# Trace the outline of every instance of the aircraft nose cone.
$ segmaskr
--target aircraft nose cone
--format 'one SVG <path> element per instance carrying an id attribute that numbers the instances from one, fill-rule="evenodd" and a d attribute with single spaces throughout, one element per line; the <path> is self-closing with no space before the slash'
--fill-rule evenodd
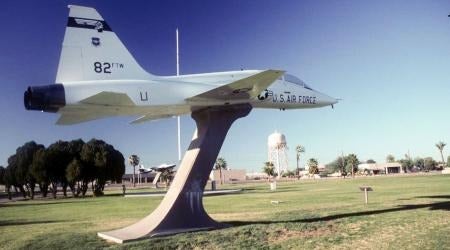
<path id="1" fill-rule="evenodd" d="M 322 94 L 321 102 L 325 105 L 333 105 L 337 103 L 338 103 L 339 99 L 334 98 L 326 95 L 324 94 Z"/>

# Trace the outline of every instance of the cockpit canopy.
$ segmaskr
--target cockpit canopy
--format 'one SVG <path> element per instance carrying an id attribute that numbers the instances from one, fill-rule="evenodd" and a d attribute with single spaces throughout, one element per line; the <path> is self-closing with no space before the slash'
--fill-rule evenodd
<path id="1" fill-rule="evenodd" d="M 300 79 L 293 75 L 288 74 L 284 74 L 283 78 L 285 79 L 283 80 L 294 84 L 299 85 L 307 89 L 312 90 L 312 88 L 310 87 Z"/>

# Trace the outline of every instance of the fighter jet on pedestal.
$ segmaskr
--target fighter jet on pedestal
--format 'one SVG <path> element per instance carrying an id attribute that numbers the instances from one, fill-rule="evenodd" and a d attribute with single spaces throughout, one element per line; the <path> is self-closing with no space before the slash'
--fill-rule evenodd
<path id="1" fill-rule="evenodd" d="M 337 100 L 314 90 L 299 79 L 280 70 L 247 70 L 173 76 L 158 76 L 148 73 L 141 67 L 112 30 L 111 26 L 92 8 L 71 5 L 65 34 L 55 84 L 28 87 L 24 94 L 25 109 L 61 113 L 60 117 L 56 123 L 62 125 L 69 125 L 112 116 L 133 115 L 138 117 L 131 123 L 140 123 L 146 121 L 187 114 L 207 107 L 249 103 L 254 108 L 290 109 L 313 108 L 336 104 Z"/>
<path id="2" fill-rule="evenodd" d="M 134 123 L 192 113 L 192 118 L 196 121 L 197 129 L 168 191 L 158 207 L 150 214 L 138 222 L 121 229 L 98 233 L 99 237 L 114 242 L 121 243 L 142 238 L 186 232 L 221 228 L 229 226 L 215 221 L 207 214 L 202 202 L 203 192 L 212 168 L 228 131 L 234 121 L 247 115 L 253 108 L 292 109 L 321 107 L 336 104 L 337 100 L 314 90 L 299 79 L 280 70 L 248 70 L 173 76 L 155 76 L 142 69 L 109 26 L 94 8 L 75 6 L 69 6 L 70 10 L 55 84 L 29 87 L 24 94 L 24 102 L 26 109 L 61 113 L 56 124 L 69 125 L 112 116 L 129 115 L 139 116 Z"/>

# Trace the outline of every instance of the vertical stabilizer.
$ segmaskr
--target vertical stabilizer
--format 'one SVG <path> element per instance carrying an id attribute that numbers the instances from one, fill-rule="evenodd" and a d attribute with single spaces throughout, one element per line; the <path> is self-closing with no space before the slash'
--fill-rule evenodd
<path id="1" fill-rule="evenodd" d="M 148 79 L 151 75 L 142 69 L 108 24 L 94 8 L 71 5 L 68 5 L 70 10 L 63 43 L 56 80 L 57 83 L 69 83 L 73 81 L 103 80 L 132 79 Z"/>

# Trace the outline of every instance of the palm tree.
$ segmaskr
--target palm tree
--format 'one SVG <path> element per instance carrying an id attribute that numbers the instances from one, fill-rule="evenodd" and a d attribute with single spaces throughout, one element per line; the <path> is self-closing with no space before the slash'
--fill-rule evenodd
<path id="1" fill-rule="evenodd" d="M 338 157 L 337 161 L 336 159 L 340 172 L 341 172 L 341 176 L 343 176 L 345 178 L 347 176 L 346 163 L 347 159 L 345 158 L 343 154 L 341 155 L 343 156 Z"/>
<path id="2" fill-rule="evenodd" d="M 354 154 L 349 154 L 347 157 L 348 166 L 351 167 L 352 177 L 354 177 L 354 172 L 355 168 L 359 163 L 359 161 L 356 155 Z"/>
<path id="3" fill-rule="evenodd" d="M 271 177 L 275 175 L 275 173 L 274 164 L 271 162 L 265 162 L 264 165 L 263 172 L 267 174 L 269 178 L 269 182 L 271 178 Z"/>
<path id="4" fill-rule="evenodd" d="M 309 158 L 308 165 L 308 170 L 310 174 L 318 174 L 319 172 L 318 165 L 318 161 L 316 159 L 312 158 L 310 160 Z"/>
<path id="5" fill-rule="evenodd" d="M 218 157 L 215 163 L 214 169 L 219 170 L 220 180 L 220 184 L 223 184 L 222 175 L 222 169 L 226 169 L 227 167 L 227 163 L 224 158 Z"/>
<path id="6" fill-rule="evenodd" d="M 305 148 L 301 145 L 297 145 L 296 150 L 297 167 L 297 178 L 299 178 L 299 170 L 300 172 L 299 166 L 300 154 L 305 152 Z"/>
<path id="7" fill-rule="evenodd" d="M 129 163 L 129 164 L 133 166 L 133 185 L 135 188 L 135 168 L 138 164 L 139 166 L 140 161 L 139 157 L 136 155 L 130 155 L 128 159 Z"/>
<path id="8" fill-rule="evenodd" d="M 166 189 L 168 188 L 170 183 L 173 178 L 173 173 L 175 172 L 171 169 L 166 169 L 168 168 L 161 170 L 160 180 L 163 182 L 165 182 L 166 188 Z"/>
<path id="9" fill-rule="evenodd" d="M 444 158 L 443 155 L 443 150 L 446 145 L 446 143 L 441 141 L 435 144 L 435 145 L 438 149 L 440 152 L 442 160 L 442 163 L 445 164 Z"/>

